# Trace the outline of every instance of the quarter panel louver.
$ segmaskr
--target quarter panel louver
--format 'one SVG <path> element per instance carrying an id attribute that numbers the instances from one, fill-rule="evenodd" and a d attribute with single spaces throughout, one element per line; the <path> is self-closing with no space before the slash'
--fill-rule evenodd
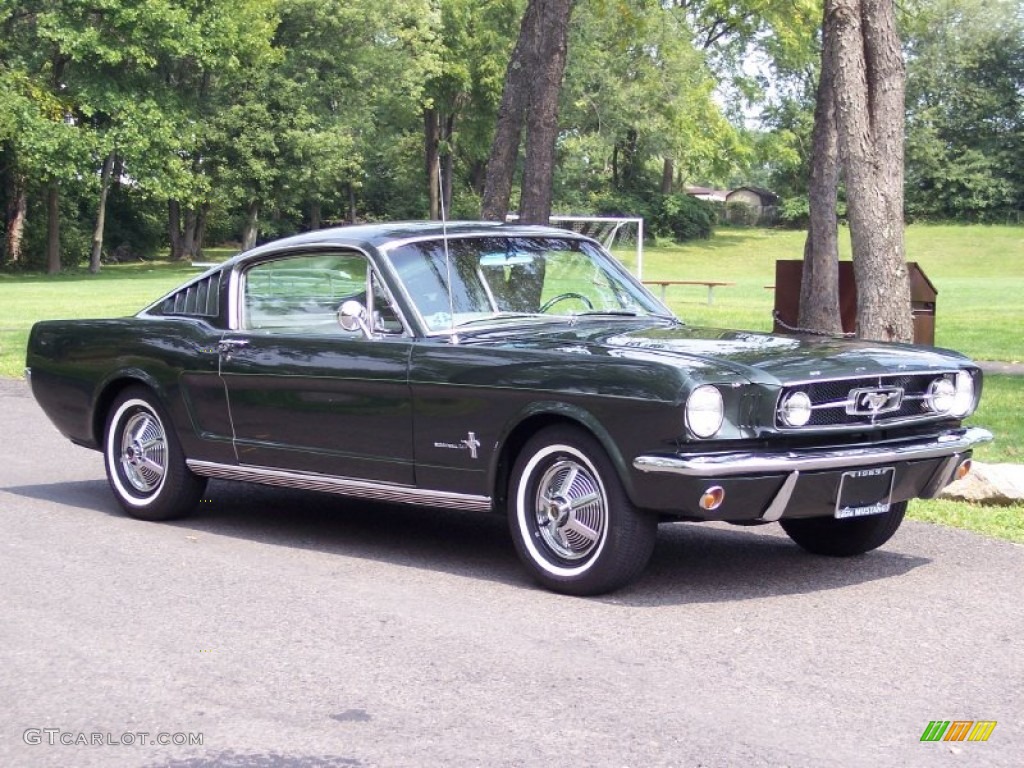
<path id="1" fill-rule="evenodd" d="M 202 280 L 192 283 L 178 291 L 164 301 L 160 308 L 161 314 L 196 317 L 216 317 L 219 313 L 220 283 L 220 274 L 219 272 Z"/>

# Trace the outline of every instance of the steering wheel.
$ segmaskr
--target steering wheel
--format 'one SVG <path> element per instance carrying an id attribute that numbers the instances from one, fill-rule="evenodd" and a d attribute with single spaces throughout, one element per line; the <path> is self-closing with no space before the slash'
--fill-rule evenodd
<path id="1" fill-rule="evenodd" d="M 542 313 L 546 312 L 554 305 L 562 301 L 570 299 L 577 299 L 583 302 L 590 310 L 595 309 L 590 299 L 586 296 L 576 292 L 566 292 L 555 296 L 550 299 L 541 306 L 538 311 Z"/>

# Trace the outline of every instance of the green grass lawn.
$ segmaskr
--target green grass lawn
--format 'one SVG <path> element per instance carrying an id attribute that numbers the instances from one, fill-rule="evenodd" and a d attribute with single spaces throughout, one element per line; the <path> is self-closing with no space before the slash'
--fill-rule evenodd
<path id="1" fill-rule="evenodd" d="M 980 360 L 1024 361 L 1024 231 L 1024 227 L 995 226 L 913 225 L 906 230 L 907 260 L 917 261 L 937 289 L 936 345 L 959 350 Z M 668 244 L 644 248 L 643 279 L 714 280 L 733 282 L 737 285 L 715 289 L 713 306 L 707 306 L 704 286 L 671 286 L 667 293 L 668 305 L 689 324 L 760 330 L 771 330 L 774 292 L 765 288 L 775 283 L 775 261 L 802 258 L 805 233 L 791 230 L 720 229 L 712 239 L 683 245 Z M 635 272 L 635 254 L 626 249 L 616 253 Z M 844 229 L 841 238 L 841 256 L 849 259 L 849 243 Z"/>
<path id="2" fill-rule="evenodd" d="M 1024 505 L 1020 504 L 1006 507 L 983 506 L 974 504 L 944 500 L 918 500 L 910 501 L 908 519 L 960 528 L 991 537 L 1017 542 L 1024 543 Z"/>
<path id="3" fill-rule="evenodd" d="M 151 262 L 126 265 L 105 266 L 98 275 L 81 272 L 52 276 L 0 274 L 0 377 L 23 377 L 25 349 L 29 330 L 34 322 L 41 319 L 118 317 L 132 314 L 159 298 L 189 277 L 199 272 L 189 264 L 172 264 L 161 262 Z"/>

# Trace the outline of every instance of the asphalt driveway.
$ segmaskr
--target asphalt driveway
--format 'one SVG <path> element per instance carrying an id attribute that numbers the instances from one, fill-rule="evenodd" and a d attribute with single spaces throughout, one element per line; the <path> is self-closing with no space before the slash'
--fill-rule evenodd
<path id="1" fill-rule="evenodd" d="M 652 566 L 636 584 L 604 599 L 577 599 L 541 592 L 521 572 L 501 518 L 396 507 L 231 483 L 212 483 L 194 518 L 173 524 L 148 524 L 123 517 L 105 484 L 100 455 L 72 446 L 55 432 L 20 382 L 0 381 L 0 765 L 13 766 L 545 766 L 1019 766 L 1024 752 L 1024 547 L 911 521 L 881 550 L 858 559 L 836 560 L 805 555 L 774 527 L 662 526 Z M 996 721 L 988 742 L 920 742 L 922 732 L 934 720 Z"/>

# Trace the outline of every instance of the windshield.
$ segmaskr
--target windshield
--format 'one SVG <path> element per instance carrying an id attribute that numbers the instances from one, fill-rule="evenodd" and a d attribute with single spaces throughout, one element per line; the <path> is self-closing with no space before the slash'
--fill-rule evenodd
<path id="1" fill-rule="evenodd" d="M 666 310 L 631 279 L 620 264 L 591 242 L 572 238 L 491 236 L 471 238 L 450 238 L 447 262 L 444 239 L 408 243 L 391 250 L 386 254 L 428 331 L 438 332 L 469 325 L 483 325 L 526 316 L 569 317 L 591 314 L 668 316 Z"/>

